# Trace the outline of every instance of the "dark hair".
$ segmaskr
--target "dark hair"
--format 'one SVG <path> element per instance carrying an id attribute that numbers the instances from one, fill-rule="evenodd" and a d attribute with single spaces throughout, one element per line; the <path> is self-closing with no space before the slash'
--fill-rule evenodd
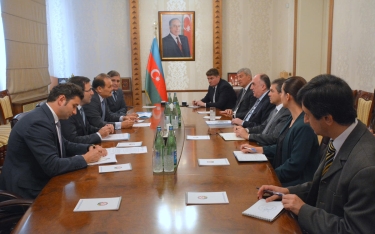
<path id="1" fill-rule="evenodd" d="M 354 100 L 352 91 L 348 84 L 342 79 L 332 75 L 327 74 L 323 74 L 315 77 L 302 88 L 298 93 L 298 98 L 303 105 L 310 111 L 315 118 L 319 120 L 323 117 L 328 115 L 332 115 L 334 121 L 341 125 L 349 125 L 355 122 L 357 115 L 354 106 Z"/>
<path id="2" fill-rule="evenodd" d="M 107 73 L 107 74 L 109 77 L 120 76 L 119 72 L 115 71 L 116 70 L 112 70 Z"/>
<path id="3" fill-rule="evenodd" d="M 214 68 L 209 69 L 206 73 L 206 76 L 219 76 L 219 73 L 218 69 Z"/>
<path id="4" fill-rule="evenodd" d="M 283 86 L 282 86 L 285 93 L 289 93 L 294 99 L 297 104 L 301 106 L 301 102 L 297 97 L 298 91 L 307 83 L 306 81 L 303 77 L 297 76 L 292 76 L 294 77 L 290 77 L 285 80 Z"/>
<path id="5" fill-rule="evenodd" d="M 106 78 L 110 78 L 107 74 L 103 73 L 101 73 L 95 77 L 93 81 L 92 86 L 94 89 L 98 89 L 96 88 L 100 87 L 104 88 L 105 86 L 105 84 L 104 79 Z"/>
<path id="6" fill-rule="evenodd" d="M 85 85 L 88 83 L 90 83 L 90 79 L 86 77 L 82 76 L 75 76 L 71 77 L 68 81 L 70 83 L 76 84 L 77 85 L 82 88 L 83 91 L 85 91 Z"/>
<path id="7" fill-rule="evenodd" d="M 284 82 L 285 82 L 285 78 L 278 78 L 274 80 L 273 80 L 271 84 L 276 84 L 276 89 L 278 93 L 281 93 L 281 89 Z"/>
<path id="8" fill-rule="evenodd" d="M 57 99 L 60 95 L 64 95 L 66 99 L 67 102 L 76 97 L 77 96 L 82 100 L 84 96 L 82 89 L 78 86 L 72 83 L 65 83 L 63 84 L 59 84 L 52 89 L 47 99 L 47 102 L 53 102 L 57 100 Z"/>
<path id="9" fill-rule="evenodd" d="M 270 90 L 270 84 L 271 86 L 270 80 L 268 76 L 269 75 L 263 74 L 260 75 L 260 80 L 262 80 L 265 84 L 268 90 L 269 88 Z"/>

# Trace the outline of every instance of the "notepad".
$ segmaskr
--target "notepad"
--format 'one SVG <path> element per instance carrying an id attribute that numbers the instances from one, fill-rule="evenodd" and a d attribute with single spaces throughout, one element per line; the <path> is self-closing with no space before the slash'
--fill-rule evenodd
<path id="1" fill-rule="evenodd" d="M 123 154 L 138 154 L 147 153 L 147 146 L 144 146 L 140 147 L 135 147 L 117 148 L 113 148 L 115 147 L 110 148 L 106 148 L 108 154 L 118 154 L 116 155 Z"/>
<path id="2" fill-rule="evenodd" d="M 205 116 L 202 118 L 206 119 L 210 119 L 210 116 Z M 221 116 L 215 116 L 215 119 L 221 119 Z"/>
<path id="3" fill-rule="evenodd" d="M 214 121 L 207 121 L 205 122 L 209 125 L 226 125 L 230 124 L 229 125 L 231 124 L 231 120 L 216 120 Z"/>
<path id="4" fill-rule="evenodd" d="M 230 164 L 227 158 L 221 158 L 217 159 L 198 159 L 198 165 L 201 166 L 217 166 L 230 165 Z"/>
<path id="5" fill-rule="evenodd" d="M 187 205 L 192 204 L 228 204 L 229 202 L 227 195 L 225 191 L 221 192 L 187 192 L 185 195 L 185 200 Z"/>
<path id="6" fill-rule="evenodd" d="M 245 140 L 244 138 L 238 137 L 237 137 L 235 133 L 219 133 L 219 134 L 223 139 L 227 141 L 240 140 Z"/>
<path id="7" fill-rule="evenodd" d="M 210 111 L 197 111 L 198 114 L 210 114 Z"/>
<path id="8" fill-rule="evenodd" d="M 122 142 L 118 143 L 116 147 L 118 148 L 129 147 L 133 147 L 142 146 L 142 141 L 138 142 Z"/>
<path id="9" fill-rule="evenodd" d="M 131 162 L 126 164 L 119 164 L 107 166 L 99 166 L 99 173 L 116 172 L 121 171 L 125 171 L 132 170 Z"/>
<path id="10" fill-rule="evenodd" d="M 75 212 L 90 211 L 94 211 L 113 210 L 117 210 L 119 209 L 122 197 L 114 197 L 110 198 L 98 198 L 84 199 L 80 199 L 73 211 Z"/>
<path id="11" fill-rule="evenodd" d="M 92 165 L 104 164 L 113 163 L 117 163 L 117 160 L 115 154 L 112 154 L 108 153 L 108 155 L 104 157 L 102 157 L 96 162 L 87 164 L 91 166 Z"/>
<path id="12" fill-rule="evenodd" d="M 283 209 L 283 205 L 281 201 L 276 201 L 266 202 L 265 199 L 260 199 L 253 205 L 242 213 L 242 214 L 271 222 L 276 219 Z"/>
<path id="13" fill-rule="evenodd" d="M 137 112 L 139 118 L 150 118 L 152 116 L 152 112 Z"/>
<path id="14" fill-rule="evenodd" d="M 263 154 L 255 153 L 244 153 L 241 151 L 233 151 L 233 153 L 237 160 L 240 161 L 257 162 L 268 161 L 267 157 Z"/>
<path id="15" fill-rule="evenodd" d="M 187 139 L 190 140 L 209 140 L 210 138 L 210 136 L 208 135 L 187 135 Z"/>
<path id="16" fill-rule="evenodd" d="M 157 106 L 144 106 L 141 108 L 155 108 Z"/>
<path id="17" fill-rule="evenodd" d="M 129 140 L 130 136 L 130 134 L 128 133 L 122 133 L 118 134 L 111 134 L 103 138 L 102 139 L 103 143 L 105 141 L 114 141 L 125 140 Z"/>
<path id="18" fill-rule="evenodd" d="M 133 127 L 147 127 L 151 126 L 151 123 L 137 123 L 133 124 Z"/>

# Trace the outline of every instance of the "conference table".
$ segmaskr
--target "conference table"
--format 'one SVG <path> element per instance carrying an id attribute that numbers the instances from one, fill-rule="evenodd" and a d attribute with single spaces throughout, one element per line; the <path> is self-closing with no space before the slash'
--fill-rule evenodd
<path id="1" fill-rule="evenodd" d="M 238 162 L 233 154 L 233 150 L 239 150 L 240 145 L 248 141 L 226 141 L 217 133 L 224 132 L 232 132 L 233 128 L 209 128 L 204 119 L 205 114 L 198 114 L 198 111 L 206 111 L 205 108 L 194 109 L 182 107 L 182 126 L 174 132 L 177 138 L 178 166 L 174 173 L 165 173 L 155 174 L 152 170 L 152 148 L 157 125 L 163 126 L 163 107 L 158 106 L 152 109 L 135 108 L 136 111 L 152 111 L 152 117 L 144 122 L 151 122 L 151 127 L 136 127 L 116 131 L 130 133 L 130 141 L 142 141 L 143 146 L 147 146 L 148 153 L 120 155 L 116 156 L 118 163 L 131 163 L 132 170 L 128 171 L 99 174 L 97 165 L 54 177 L 48 183 L 17 225 L 13 233 L 284 233 L 302 233 L 297 222 L 288 211 L 284 210 L 276 220 L 270 222 L 242 215 L 243 212 L 257 201 L 257 187 L 266 184 L 280 185 L 272 167 L 268 162 Z M 119 211 L 72 212 L 79 200 L 85 198 L 105 198 L 122 196 Z M 230 204 L 198 205 L 186 205 L 185 198 L 185 192 L 218 192 L 225 191 Z M 198 158 L 227 158 L 231 165 L 206 167 L 198 165 Z M 186 140 L 186 135 L 209 135 L 210 140 Z M 104 142 L 100 145 L 106 148 L 115 147 L 118 142 Z M 230 119 L 223 115 L 221 119 Z"/>

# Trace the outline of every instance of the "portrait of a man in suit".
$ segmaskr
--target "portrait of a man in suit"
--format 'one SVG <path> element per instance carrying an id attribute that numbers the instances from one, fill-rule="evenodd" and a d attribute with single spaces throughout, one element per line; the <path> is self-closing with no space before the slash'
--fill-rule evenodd
<path id="1" fill-rule="evenodd" d="M 162 38 L 162 57 L 191 57 L 188 39 L 185 35 L 180 35 L 181 33 L 181 21 L 177 18 L 172 18 L 169 22 L 169 27 L 170 31 L 168 35 Z"/>

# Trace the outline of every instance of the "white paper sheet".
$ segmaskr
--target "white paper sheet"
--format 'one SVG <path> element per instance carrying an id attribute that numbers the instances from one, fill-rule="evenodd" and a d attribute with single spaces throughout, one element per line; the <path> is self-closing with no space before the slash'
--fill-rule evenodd
<path id="1" fill-rule="evenodd" d="M 80 199 L 78 203 L 74 209 L 74 212 L 91 211 L 113 210 L 117 210 L 119 209 L 122 197 L 114 197 L 110 198 L 98 198 L 84 199 Z"/>
<path id="2" fill-rule="evenodd" d="M 134 122 L 133 127 L 147 127 L 151 126 L 151 123 L 135 123 Z"/>
<path id="3" fill-rule="evenodd" d="M 217 120 L 213 121 L 207 121 L 205 122 L 209 125 L 231 125 L 231 120 Z"/>
<path id="4" fill-rule="evenodd" d="M 116 147 L 118 148 L 129 147 L 133 147 L 142 146 L 142 141 L 140 142 L 122 142 L 118 143 Z"/>
<path id="5" fill-rule="evenodd" d="M 205 116 L 202 118 L 206 119 L 210 119 L 210 116 Z M 221 116 L 215 116 L 215 119 L 221 119 Z"/>
<path id="6" fill-rule="evenodd" d="M 225 204 L 229 203 L 229 201 L 227 195 L 225 191 L 221 192 L 188 192 L 185 194 L 185 198 L 186 204 Z"/>
<path id="7" fill-rule="evenodd" d="M 113 163 L 117 163 L 117 160 L 115 154 L 112 154 L 108 152 L 108 155 L 104 157 L 101 157 L 98 162 L 90 163 L 87 165 L 97 165 L 102 164 Z"/>
<path id="8" fill-rule="evenodd" d="M 201 166 L 217 166 L 230 165 L 230 164 L 227 158 L 222 158 L 218 159 L 198 159 L 198 165 Z"/>
<path id="9" fill-rule="evenodd" d="M 209 140 L 210 138 L 210 136 L 208 135 L 187 135 L 187 140 Z"/>
<path id="10" fill-rule="evenodd" d="M 126 164 L 120 164 L 105 166 L 99 166 L 99 173 L 115 172 L 120 171 L 125 171 L 132 170 L 131 162 Z"/>
<path id="11" fill-rule="evenodd" d="M 210 111 L 197 111 L 198 114 L 210 114 Z"/>
<path id="12" fill-rule="evenodd" d="M 106 148 L 108 154 L 117 154 L 115 155 L 122 154 L 138 154 L 147 153 L 147 146 L 143 146 L 141 147 L 137 147 L 119 148 Z"/>
<path id="13" fill-rule="evenodd" d="M 144 106 L 141 108 L 155 108 L 157 106 Z"/>
<path id="14" fill-rule="evenodd" d="M 238 137 L 237 137 L 235 133 L 219 133 L 219 134 L 223 139 L 227 141 L 240 140 L 245 140 L 244 138 Z"/>
<path id="15" fill-rule="evenodd" d="M 108 141 L 114 141 L 125 140 L 129 140 L 130 136 L 130 134 L 128 133 L 122 133 L 118 134 L 111 134 L 103 138 L 102 139 L 103 142 Z"/>
<path id="16" fill-rule="evenodd" d="M 246 161 L 253 162 L 264 161 L 268 161 L 267 157 L 263 154 L 255 153 L 244 153 L 241 151 L 233 151 L 234 156 L 236 157 L 238 161 Z"/>

